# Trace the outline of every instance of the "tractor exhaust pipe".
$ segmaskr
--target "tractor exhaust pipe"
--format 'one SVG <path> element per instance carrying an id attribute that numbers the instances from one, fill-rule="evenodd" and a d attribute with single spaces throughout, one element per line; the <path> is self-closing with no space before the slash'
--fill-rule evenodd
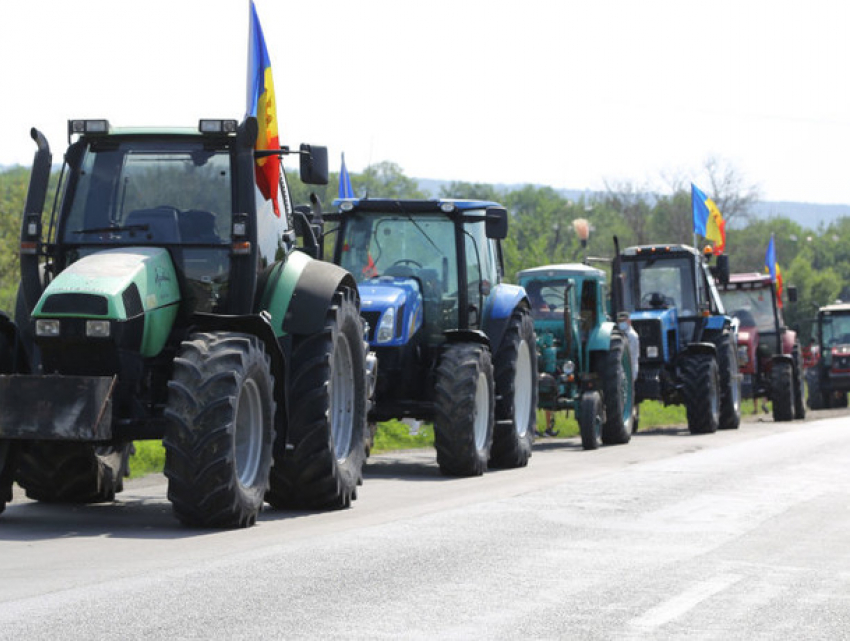
<path id="1" fill-rule="evenodd" d="M 31 313 L 43 290 L 43 285 L 39 273 L 39 257 L 42 227 L 42 216 L 51 172 L 52 158 L 48 142 L 44 135 L 35 128 L 31 128 L 31 135 L 37 146 L 26 199 L 20 238 L 20 257 L 21 285 L 27 312 Z"/>

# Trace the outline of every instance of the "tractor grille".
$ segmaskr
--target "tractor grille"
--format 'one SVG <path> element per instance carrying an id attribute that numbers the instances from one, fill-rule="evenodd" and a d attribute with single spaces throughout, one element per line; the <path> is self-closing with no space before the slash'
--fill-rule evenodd
<path id="1" fill-rule="evenodd" d="M 633 320 L 633 327 L 638 334 L 640 341 L 640 360 L 643 362 L 659 362 L 663 361 L 664 353 L 662 341 L 662 328 L 660 320 L 649 319 Z M 650 347 L 654 347 L 657 351 L 652 357 L 648 356 L 648 351 Z"/>
<path id="2" fill-rule="evenodd" d="M 106 316 L 108 313 L 108 301 L 105 297 L 97 295 L 80 293 L 62 293 L 51 295 L 46 299 L 42 308 L 42 313 L 49 314 L 72 314 L 84 316 Z"/>
<path id="3" fill-rule="evenodd" d="M 129 287 L 126 288 L 122 294 L 122 297 L 127 319 L 141 315 L 144 312 L 139 291 L 135 283 L 131 283 Z"/>
<path id="4" fill-rule="evenodd" d="M 381 311 L 364 311 L 360 314 L 369 326 L 367 336 L 367 340 L 370 342 L 374 341 L 376 328 L 380 319 Z"/>

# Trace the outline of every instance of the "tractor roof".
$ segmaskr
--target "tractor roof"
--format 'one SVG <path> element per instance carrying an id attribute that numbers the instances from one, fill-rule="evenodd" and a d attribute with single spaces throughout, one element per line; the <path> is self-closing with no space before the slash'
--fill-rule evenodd
<path id="1" fill-rule="evenodd" d="M 850 303 L 838 303 L 836 304 L 828 305 L 820 308 L 818 313 L 843 314 L 850 314 Z"/>
<path id="2" fill-rule="evenodd" d="M 729 281 L 725 286 L 726 290 L 732 288 L 736 289 L 745 284 L 745 289 L 757 289 L 770 287 L 773 282 L 769 274 L 757 272 L 748 272 L 746 273 L 740 273 L 730 274 Z"/>
<path id="3" fill-rule="evenodd" d="M 559 264 L 547 265 L 531 268 L 518 272 L 518 278 L 536 278 L 540 279 L 555 278 L 561 278 L 574 276 L 589 277 L 595 277 L 601 279 L 605 279 L 605 273 L 599 269 L 580 263 L 569 263 L 565 264 Z"/>
<path id="4" fill-rule="evenodd" d="M 621 252 L 624 257 L 633 257 L 649 255 L 660 256 L 668 255 L 672 256 L 685 254 L 691 256 L 701 256 L 701 253 L 692 247 L 680 244 L 655 244 L 651 245 L 645 245 L 628 247 Z"/>
<path id="5" fill-rule="evenodd" d="M 350 199 L 335 199 L 333 204 L 343 211 L 364 211 L 386 213 L 403 213 L 407 214 L 422 213 L 439 213 L 446 214 L 455 211 L 463 211 L 481 209 L 492 207 L 502 207 L 498 203 L 490 201 L 446 199 L 421 199 L 354 198 Z"/>

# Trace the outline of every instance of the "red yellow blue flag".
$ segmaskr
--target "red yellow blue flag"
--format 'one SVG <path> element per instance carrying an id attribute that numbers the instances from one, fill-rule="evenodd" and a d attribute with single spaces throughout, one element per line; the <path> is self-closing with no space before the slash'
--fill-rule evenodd
<path id="1" fill-rule="evenodd" d="M 774 238 L 772 234 L 765 255 L 765 271 L 769 273 L 771 279 L 776 285 L 777 306 L 782 308 L 782 298 L 783 284 L 781 271 L 776 258 L 776 254 Z"/>
<path id="2" fill-rule="evenodd" d="M 259 130 L 255 148 L 259 150 L 279 149 L 279 142 L 275 95 L 272 77 L 271 64 L 262 29 L 253 0 L 250 4 L 247 103 L 247 115 L 257 118 Z M 277 196 L 280 177 L 280 157 L 276 155 L 256 159 L 256 180 L 259 190 L 267 200 L 271 200 L 276 215 L 280 216 Z"/>
<path id="3" fill-rule="evenodd" d="M 725 223 L 716 204 L 692 183 L 692 201 L 694 232 L 713 242 L 715 255 L 724 252 L 726 240 Z"/>

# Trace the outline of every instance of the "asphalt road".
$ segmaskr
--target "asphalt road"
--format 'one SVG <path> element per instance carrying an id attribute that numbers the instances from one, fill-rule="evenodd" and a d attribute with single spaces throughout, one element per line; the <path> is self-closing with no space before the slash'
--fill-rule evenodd
<path id="1" fill-rule="evenodd" d="M 162 476 L 131 482 L 116 504 L 79 507 L 42 505 L 17 496 L 0 518 L 0 639 L 245 639 L 249 638 L 476 639 L 850 639 L 850 414 L 835 411 L 812 413 L 806 422 L 775 424 L 769 418 L 743 424 L 739 430 L 695 437 L 678 427 L 637 434 L 628 445 L 583 452 L 577 439 L 539 439 L 528 469 L 492 472 L 475 479 L 442 479 L 430 450 L 375 456 L 369 462 L 366 481 L 352 509 L 324 514 L 265 511 L 254 528 L 237 531 L 193 530 L 180 526 L 171 513 Z"/>

